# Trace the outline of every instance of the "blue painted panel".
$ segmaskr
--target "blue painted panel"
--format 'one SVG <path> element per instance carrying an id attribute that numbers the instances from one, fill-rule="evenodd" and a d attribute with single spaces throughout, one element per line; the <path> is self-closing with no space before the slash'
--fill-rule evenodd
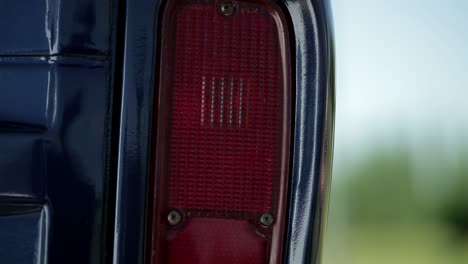
<path id="1" fill-rule="evenodd" d="M 111 17 L 110 17 L 112 8 L 110 0 L 83 0 L 77 1 L 61 0 L 59 6 L 59 37 L 58 41 L 59 52 L 64 53 L 100 54 L 108 54 L 110 47 L 110 41 Z M 49 1 L 55 2 L 59 0 Z"/>
<path id="2" fill-rule="evenodd" d="M 50 256 L 50 263 L 89 264 L 102 263 L 106 253 L 104 249 L 106 238 L 105 213 L 106 213 L 105 194 L 107 178 L 109 154 L 109 127 L 110 123 L 109 106 L 110 100 L 109 63 L 104 61 L 64 58 L 55 58 L 56 99 L 55 104 L 57 109 L 50 128 L 47 148 L 48 190 L 47 194 L 53 209 L 52 219 L 53 227 Z"/>
<path id="3" fill-rule="evenodd" d="M 0 14 L 3 22 L 7 20 L 10 25 L 0 24 L 0 134 L 0 215 L 5 215 L 2 211 L 6 205 L 10 215 L 23 215 L 26 204 L 50 204 L 50 241 L 47 260 L 31 262 L 28 249 L 17 247 L 26 252 L 24 258 L 0 258 L 0 263 L 98 264 L 105 263 L 111 253 L 107 247 L 112 244 L 112 237 L 108 232 L 108 224 L 113 222 L 113 201 L 108 199 L 114 190 L 110 189 L 111 155 L 111 142 L 113 86 L 115 53 L 111 53 L 111 40 L 115 39 L 115 26 L 111 25 L 111 20 L 115 22 L 117 18 L 111 16 L 117 8 L 111 0 L 93 1 L 35 0 L 0 1 Z M 13 246 L 34 243 L 33 231 L 27 230 L 29 237 L 22 233 L 2 240 L 3 233 L 0 229 L 0 248 L 12 253 L 11 257 L 19 257 Z M 14 217 L 0 223 L 0 227 L 14 228 L 15 222 L 25 224 L 22 217 Z"/>
<path id="4" fill-rule="evenodd" d="M 56 55 L 65 53 L 95 55 L 108 54 L 110 49 L 111 16 L 113 8 L 110 0 L 83 0 L 79 1 L 57 0 L 16 0 L 12 1 L 6 0 L 0 0 L 0 15 L 2 19 L 0 25 L 0 55 Z"/>
<path id="5" fill-rule="evenodd" d="M 52 208 L 51 221 L 53 223 L 49 256 L 50 263 L 89 264 L 102 263 L 107 253 L 105 250 L 107 235 L 106 217 L 107 209 L 106 191 L 108 178 L 110 153 L 109 149 L 110 139 L 111 113 L 110 62 L 106 60 L 64 57 L 49 57 L 45 62 L 42 58 L 12 57 L 2 70 L 0 66 L 0 73 L 18 72 L 17 78 L 22 79 L 11 78 L 13 86 L 10 94 L 15 103 L 21 104 L 35 99 L 40 106 L 48 102 L 50 115 L 48 119 L 48 126 L 40 130 L 28 130 L 23 127 L 11 127 L 0 132 L 0 208 L 6 201 L 24 204 L 49 202 Z M 47 96 L 32 97 L 26 94 L 34 94 L 38 86 L 38 76 L 51 76 L 53 87 Z M 25 106 L 21 109 L 25 116 L 34 116 L 36 109 Z M 23 71 L 30 71 L 30 75 L 20 76 Z"/>
<path id="6" fill-rule="evenodd" d="M 48 8 L 46 0 L 39 0 L 35 1 L 25 0 L 16 0 L 12 1 L 6 0 L 1 0 L 0 7 L 0 18 L 1 16 L 0 31 L 1 35 L 0 40 L 0 54 L 38 53 L 49 50 L 49 42 L 48 31 L 50 26 L 46 18 Z"/>
<path id="7" fill-rule="evenodd" d="M 46 176 L 46 165 L 44 144 L 38 135 L 30 134 L 0 134 L 0 144 L 1 148 L 0 155 L 0 201 L 17 200 L 23 200 L 42 201 L 45 192 Z"/>
<path id="8" fill-rule="evenodd" d="M 19 60 L 13 61 L 10 59 L 0 59 L 0 85 L 1 89 L 0 104 L 0 128 L 11 126 L 21 126 L 33 128 L 45 128 L 47 124 L 48 96 L 53 84 L 52 76 L 49 73 L 51 67 L 44 61 L 35 61 L 28 63 Z"/>
<path id="9" fill-rule="evenodd" d="M 122 111 L 120 132 L 118 188 L 116 201 L 115 244 L 114 250 L 115 254 L 114 264 L 142 264 L 145 260 L 146 217 L 147 195 L 149 168 L 150 142 L 150 136 L 153 106 L 154 81 L 155 73 L 159 68 L 155 67 L 157 26 L 157 16 L 160 4 L 160 0 L 134 0 L 127 1 L 126 18 L 125 58 L 123 73 L 123 84 Z"/>
<path id="10" fill-rule="evenodd" d="M 50 216 L 49 210 L 47 206 L 20 206 L 15 208 L 11 208 L 10 212 L 4 212 L 5 208 L 0 208 L 0 263 L 23 264 L 47 264 L 47 256 Z"/>

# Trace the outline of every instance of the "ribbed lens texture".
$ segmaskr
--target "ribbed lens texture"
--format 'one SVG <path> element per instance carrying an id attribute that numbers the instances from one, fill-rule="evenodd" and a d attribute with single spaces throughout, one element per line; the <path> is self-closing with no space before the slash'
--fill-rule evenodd
<path id="1" fill-rule="evenodd" d="M 262 8 L 251 4 L 247 7 L 241 5 L 230 18 L 221 15 L 217 5 L 211 3 L 193 2 L 182 7 L 177 11 L 175 21 L 175 43 L 174 66 L 171 88 L 171 108 L 169 122 L 169 150 L 168 185 L 169 207 L 208 210 L 213 210 L 219 213 L 228 212 L 268 212 L 274 208 L 274 192 L 280 176 L 281 139 L 283 119 L 283 82 L 281 72 L 281 61 L 277 29 L 274 19 Z"/>
<path id="2" fill-rule="evenodd" d="M 289 135 L 287 130 L 289 119 L 289 58 L 286 54 L 287 34 L 277 7 L 262 0 L 237 1 L 217 0 L 169 0 L 164 15 L 162 33 L 161 70 L 158 116 L 156 160 L 156 176 L 153 219 L 150 264 L 259 264 L 280 262 L 284 217 L 285 193 L 287 189 L 287 158 Z M 271 221 L 262 220 L 265 215 L 270 217 Z"/>

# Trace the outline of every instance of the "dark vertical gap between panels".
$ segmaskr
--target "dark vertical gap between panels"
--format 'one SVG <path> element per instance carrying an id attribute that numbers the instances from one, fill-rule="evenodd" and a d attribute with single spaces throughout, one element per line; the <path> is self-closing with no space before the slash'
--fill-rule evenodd
<path id="1" fill-rule="evenodd" d="M 286 246 L 285 246 L 288 240 L 288 232 L 290 225 L 290 203 L 292 191 L 292 177 L 294 161 L 295 134 L 296 114 L 297 85 L 296 84 L 296 48 L 295 33 L 292 19 L 288 9 L 283 1 L 278 1 L 276 2 L 281 9 L 284 15 L 286 21 L 286 25 L 288 29 L 289 36 L 290 70 L 291 85 L 290 114 L 290 143 L 289 152 L 288 181 L 289 181 L 288 188 L 286 192 L 286 198 L 287 200 L 284 214 L 285 214 L 284 228 L 285 232 L 282 243 L 283 249 L 282 263 L 286 263 L 285 252 Z"/>
<path id="2" fill-rule="evenodd" d="M 155 16 L 156 18 L 154 22 L 155 38 L 153 49 L 154 50 L 153 73 L 152 100 L 152 107 L 150 108 L 152 112 L 150 122 L 150 137 L 149 144 L 150 148 L 149 155 L 149 168 L 146 192 L 146 197 L 147 201 L 146 205 L 145 230 L 145 242 L 144 263 L 152 263 L 152 254 L 153 248 L 147 248 L 152 247 L 154 236 L 153 238 L 154 228 L 153 223 L 155 222 L 153 211 L 156 205 L 156 200 L 155 202 L 157 178 L 155 173 L 157 137 L 159 104 L 158 102 L 160 95 L 160 61 L 162 48 L 160 43 L 162 32 L 162 19 L 168 1 L 161 1 L 155 11 Z"/>
<path id="3" fill-rule="evenodd" d="M 104 249 L 105 251 L 103 263 L 109 264 L 113 262 L 114 238 L 114 230 L 115 226 L 117 179 L 119 151 L 120 124 L 122 100 L 123 78 L 123 72 L 125 33 L 126 0 L 115 0 L 110 7 L 112 16 L 110 21 L 112 30 L 111 37 L 111 57 L 110 55 L 111 67 L 110 87 L 111 91 L 109 97 L 110 101 L 109 105 L 108 126 L 108 147 L 107 152 L 109 155 L 107 170 L 106 200 L 105 221 L 106 233 Z"/>

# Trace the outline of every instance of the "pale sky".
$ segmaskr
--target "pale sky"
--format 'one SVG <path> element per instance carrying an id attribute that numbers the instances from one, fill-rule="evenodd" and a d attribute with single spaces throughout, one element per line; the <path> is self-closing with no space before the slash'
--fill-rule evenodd
<path id="1" fill-rule="evenodd" d="M 338 163 L 345 153 L 363 151 L 377 142 L 391 146 L 396 141 L 407 141 L 421 149 L 430 140 L 436 139 L 441 146 L 451 153 L 455 145 L 468 145 L 468 0 L 332 0 L 335 25 L 337 86 L 336 139 L 335 144 Z"/>

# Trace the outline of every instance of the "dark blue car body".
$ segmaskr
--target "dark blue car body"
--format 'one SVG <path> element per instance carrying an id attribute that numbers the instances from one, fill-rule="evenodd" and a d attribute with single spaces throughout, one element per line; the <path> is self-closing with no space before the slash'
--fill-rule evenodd
<path id="1" fill-rule="evenodd" d="M 97 264 L 106 263 L 139 264 L 145 262 L 146 220 L 152 126 L 157 65 L 158 25 L 161 2 L 157 0 L 92 0 L 70 1 L 51 0 L 37 1 L 18 0 L 12 1 L 0 0 L 0 263 L 62 264 Z M 327 0 L 281 0 L 279 4 L 288 17 L 291 30 L 292 55 L 294 79 L 294 103 L 291 181 L 284 263 L 318 263 L 326 205 L 331 159 L 333 124 L 333 57 L 330 9 Z"/>

